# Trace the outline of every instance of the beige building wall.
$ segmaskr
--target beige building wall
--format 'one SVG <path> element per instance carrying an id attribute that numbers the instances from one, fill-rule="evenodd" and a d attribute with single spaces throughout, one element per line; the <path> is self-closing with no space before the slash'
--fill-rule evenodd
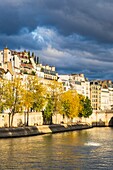
<path id="1" fill-rule="evenodd" d="M 3 57 L 4 63 L 9 62 L 13 59 L 12 58 L 11 51 L 6 47 L 5 49 L 4 47 L 3 53 Z"/>
<path id="2" fill-rule="evenodd" d="M 16 55 L 14 57 L 14 62 L 13 66 L 17 68 L 20 68 L 21 62 L 20 58 Z"/>

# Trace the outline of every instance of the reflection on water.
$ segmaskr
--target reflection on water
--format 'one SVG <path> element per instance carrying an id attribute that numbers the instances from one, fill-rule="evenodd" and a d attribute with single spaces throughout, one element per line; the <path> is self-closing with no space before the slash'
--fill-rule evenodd
<path id="1" fill-rule="evenodd" d="M 98 143 L 92 142 L 89 142 L 85 143 L 85 145 L 90 146 L 100 146 L 102 144 Z"/>
<path id="2" fill-rule="evenodd" d="M 63 133 L 48 135 L 39 136 L 22 138 L 4 139 L 0 139 L 0 170 L 14 169 L 15 170 L 56 170 L 60 169 L 73 170 L 77 169 L 78 170 L 88 170 L 95 169 L 93 170 L 99 169 L 108 170 L 113 169 L 113 165 L 112 161 L 113 155 L 113 129 L 111 128 L 93 128 L 93 129 Z"/>

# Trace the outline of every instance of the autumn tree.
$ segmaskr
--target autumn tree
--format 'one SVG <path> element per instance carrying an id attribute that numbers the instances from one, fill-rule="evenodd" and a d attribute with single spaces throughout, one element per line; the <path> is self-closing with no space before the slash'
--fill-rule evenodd
<path id="1" fill-rule="evenodd" d="M 8 109 L 9 111 L 10 118 L 9 125 L 9 126 L 13 126 L 13 120 L 15 113 L 22 111 L 21 110 L 22 104 L 21 100 L 22 102 L 22 94 L 23 90 L 22 86 L 21 81 L 19 78 L 15 78 L 15 79 L 11 81 L 9 80 L 5 80 L 3 86 L 3 105 L 4 109 Z"/>
<path id="2" fill-rule="evenodd" d="M 63 92 L 63 87 L 62 83 L 58 82 L 54 80 L 52 81 L 51 82 L 48 87 L 49 91 L 48 92 L 50 93 L 48 93 L 51 98 L 52 98 L 54 107 L 54 111 L 58 110 L 57 109 L 57 106 L 59 98 L 59 97 Z"/>
<path id="3" fill-rule="evenodd" d="M 24 92 L 23 101 L 24 109 L 27 114 L 27 120 L 26 124 L 28 125 L 29 119 L 29 114 L 31 107 L 33 110 L 40 111 L 43 109 L 43 108 L 45 104 L 46 97 L 45 96 L 46 90 L 43 86 L 43 85 L 39 83 L 38 78 L 35 76 L 28 76 L 24 84 Z"/>
<path id="4" fill-rule="evenodd" d="M 46 89 L 39 81 L 37 77 L 34 77 L 33 82 L 32 81 L 33 85 L 32 83 L 34 89 L 33 92 L 33 109 L 35 109 L 37 111 L 41 111 L 44 107 L 47 99 L 46 98 L 47 93 L 46 95 Z"/>
<path id="5" fill-rule="evenodd" d="M 60 106 L 59 110 L 62 115 L 66 116 L 71 119 L 73 119 L 73 118 L 78 116 L 79 112 L 80 103 L 78 94 L 77 93 L 75 90 L 70 90 L 66 92 L 65 92 L 60 96 L 59 101 L 59 106 Z"/>
<path id="6" fill-rule="evenodd" d="M 48 89 L 47 94 L 47 102 L 44 112 L 44 116 L 43 114 L 45 122 L 46 122 L 46 119 L 48 123 L 49 121 L 51 125 L 52 123 L 52 116 L 56 113 L 58 109 L 57 110 L 58 106 L 58 103 L 59 97 L 63 90 L 63 88 L 62 84 L 54 80 L 52 80 L 47 86 L 47 91 Z"/>
<path id="7" fill-rule="evenodd" d="M 4 80 L 2 79 L 0 79 L 0 100 L 1 98 L 0 105 L 0 112 L 3 112 L 5 100 L 4 102 Z"/>

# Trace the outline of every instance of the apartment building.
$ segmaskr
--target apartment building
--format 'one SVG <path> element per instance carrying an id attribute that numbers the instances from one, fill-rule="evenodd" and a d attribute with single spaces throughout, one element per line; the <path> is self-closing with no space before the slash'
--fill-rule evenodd
<path id="1" fill-rule="evenodd" d="M 69 79 L 70 81 L 70 75 L 58 75 L 58 82 L 62 83 L 63 85 L 64 91 L 67 91 L 71 88 L 70 85 Z"/>
<path id="2" fill-rule="evenodd" d="M 109 93 L 109 101 L 110 109 L 113 110 L 113 85 L 110 87 L 108 87 Z"/>
<path id="3" fill-rule="evenodd" d="M 109 92 L 108 88 L 101 88 L 101 110 L 109 110 L 110 108 L 109 96 Z"/>
<path id="4" fill-rule="evenodd" d="M 95 80 L 91 82 L 90 83 L 90 97 L 92 106 L 94 110 L 102 110 L 104 111 L 113 109 L 113 84 L 111 80 L 103 80 L 105 81 L 97 80 L 99 81 Z"/>
<path id="5" fill-rule="evenodd" d="M 45 66 L 37 62 L 39 61 L 35 59 L 38 57 L 34 56 L 34 54 L 33 52 L 31 56 L 30 53 L 31 52 L 22 51 L 20 52 L 9 50 L 7 47 L 0 51 L 0 68 L 4 70 L 4 74 L 3 74 L 6 79 L 10 77 L 11 80 L 13 77 L 18 75 L 21 76 L 25 74 L 37 75 L 40 78 L 51 80 L 56 80 L 57 82 L 58 77 L 58 73 L 56 72 L 55 67 L 47 65 L 45 65 Z M 1 70 L 1 74 L 2 76 L 2 72 Z"/>
<path id="6" fill-rule="evenodd" d="M 45 65 L 39 64 L 38 65 L 40 68 L 40 72 L 44 73 L 44 79 L 52 80 L 56 80 L 57 82 L 58 78 L 58 73 L 56 71 L 54 66 Z"/>
<path id="7" fill-rule="evenodd" d="M 89 83 L 88 79 L 85 78 L 84 74 L 73 74 L 69 75 L 59 75 L 59 81 L 63 83 L 64 89 L 66 91 L 70 89 L 74 89 L 78 92 L 77 93 L 84 95 L 86 98 L 86 95 L 89 99 L 90 97 L 90 81 Z"/>
<path id="8" fill-rule="evenodd" d="M 101 108 L 101 86 L 99 82 L 97 81 L 91 81 L 90 84 L 90 97 L 91 103 L 93 110 L 100 110 Z"/>
<path id="9" fill-rule="evenodd" d="M 70 82 L 73 88 L 74 89 L 80 94 L 84 95 L 86 98 L 86 95 L 89 99 L 90 97 L 90 83 L 87 78 L 85 78 L 84 74 L 73 74 L 72 73 Z"/>

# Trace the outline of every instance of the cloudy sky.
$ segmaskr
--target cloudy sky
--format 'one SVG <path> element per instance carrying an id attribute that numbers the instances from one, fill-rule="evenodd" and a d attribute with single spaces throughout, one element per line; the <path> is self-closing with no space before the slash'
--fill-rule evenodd
<path id="1" fill-rule="evenodd" d="M 0 0 L 0 49 L 2 49 L 7 45 L 9 49 L 22 50 L 29 50 L 34 51 L 36 55 L 40 57 L 40 63 L 45 64 L 54 65 L 59 74 L 84 73 L 87 78 L 92 79 L 113 79 L 113 0 L 4 0 Z"/>

